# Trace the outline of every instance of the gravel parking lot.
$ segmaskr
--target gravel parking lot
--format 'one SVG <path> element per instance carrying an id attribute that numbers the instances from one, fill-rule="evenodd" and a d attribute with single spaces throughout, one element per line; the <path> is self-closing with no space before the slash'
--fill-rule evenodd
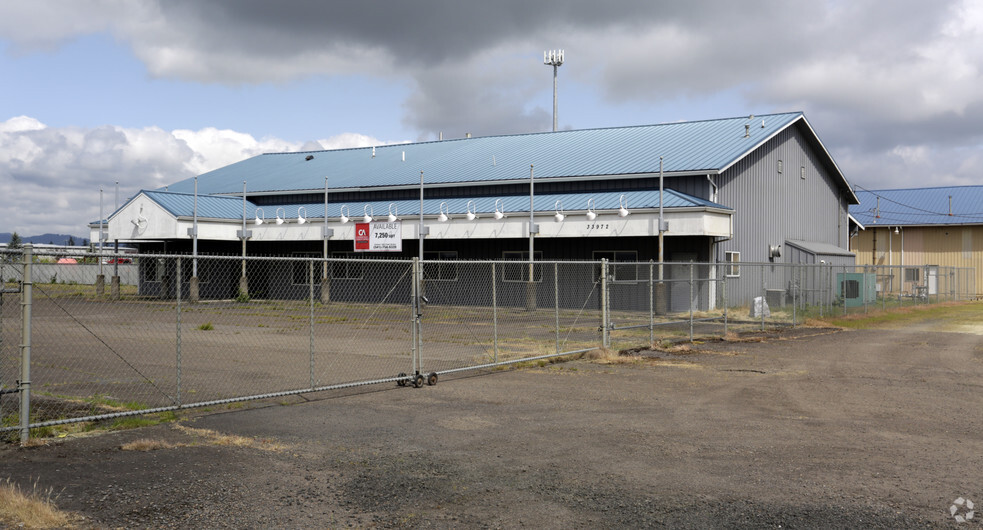
<path id="1" fill-rule="evenodd" d="M 24 486 L 52 487 L 58 507 L 84 515 L 83 525 L 102 527 L 550 527 L 837 527 L 894 528 L 956 525 L 949 506 L 960 497 L 983 503 L 983 335 L 937 331 L 939 323 L 925 322 L 900 329 L 849 331 L 804 328 L 745 341 L 710 342 L 673 352 L 640 352 L 638 357 L 605 364 L 586 360 L 444 378 L 436 386 L 417 389 L 389 386 L 318 394 L 199 413 L 174 424 L 60 440 L 41 448 L 0 447 L 3 475 Z M 145 451 L 120 449 L 138 438 L 171 446 Z M 978 526 L 978 517 L 962 527 Z"/>

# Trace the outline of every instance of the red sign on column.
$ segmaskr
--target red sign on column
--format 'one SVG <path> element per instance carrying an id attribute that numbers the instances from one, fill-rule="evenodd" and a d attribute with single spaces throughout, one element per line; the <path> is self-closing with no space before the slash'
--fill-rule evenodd
<path id="1" fill-rule="evenodd" d="M 357 251 L 365 251 L 370 249 L 370 227 L 369 223 L 355 223 L 355 242 L 354 249 Z"/>

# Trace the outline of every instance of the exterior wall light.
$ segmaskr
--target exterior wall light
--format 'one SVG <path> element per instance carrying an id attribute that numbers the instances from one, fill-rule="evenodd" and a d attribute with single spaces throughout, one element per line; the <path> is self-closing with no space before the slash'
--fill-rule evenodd
<path id="1" fill-rule="evenodd" d="M 305 224 L 306 222 L 306 217 L 305 219 L 306 213 L 307 215 L 306 209 L 303 205 L 298 208 L 298 215 L 297 220 L 298 224 Z M 303 210 L 303 214 L 301 214 L 301 210 Z"/>
<path id="2" fill-rule="evenodd" d="M 623 193 L 619 198 L 619 209 L 618 213 L 619 217 L 627 217 L 630 213 L 627 207 L 627 199 Z"/>
<path id="3" fill-rule="evenodd" d="M 398 207 L 392 202 L 389 206 L 388 222 L 395 222 L 397 219 L 398 211 Z"/>
<path id="4" fill-rule="evenodd" d="M 466 206 L 467 214 L 466 212 L 466 217 L 468 221 L 472 221 L 477 218 L 476 211 L 476 207 L 473 201 L 469 200 Z"/>
<path id="5" fill-rule="evenodd" d="M 447 207 L 446 202 L 441 202 L 439 208 L 440 212 L 437 219 L 441 222 L 447 222 L 449 219 Z"/>
<path id="6" fill-rule="evenodd" d="M 285 212 L 284 208 L 280 207 L 276 209 L 276 225 L 280 225 L 284 223 Z M 281 212 L 283 212 L 283 216 L 281 216 Z"/>
<path id="7" fill-rule="evenodd" d="M 255 219 L 254 224 L 257 225 L 262 225 L 264 221 L 265 214 L 262 208 L 257 208 L 255 212 Z"/>
<path id="8" fill-rule="evenodd" d="M 596 219 L 597 215 L 595 211 L 595 207 L 594 198 L 589 198 L 587 204 L 587 210 L 586 217 L 590 222 Z"/>
<path id="9" fill-rule="evenodd" d="M 340 220 L 341 224 L 345 224 L 349 222 L 350 210 L 347 205 L 342 205 L 340 209 Z M 348 212 L 346 215 L 346 211 Z"/>
<path id="10" fill-rule="evenodd" d="M 559 199 L 555 203 L 555 214 L 554 218 L 556 222 L 562 222 L 565 217 L 563 210 L 562 203 Z"/>
<path id="11" fill-rule="evenodd" d="M 495 211 L 493 215 L 496 220 L 502 220 L 505 216 L 504 211 L 504 205 L 501 199 L 496 199 L 495 204 Z"/>
<path id="12" fill-rule="evenodd" d="M 364 212 L 363 221 L 365 223 L 370 223 L 372 220 L 374 211 L 371 204 L 366 204 L 363 208 L 363 214 Z"/>

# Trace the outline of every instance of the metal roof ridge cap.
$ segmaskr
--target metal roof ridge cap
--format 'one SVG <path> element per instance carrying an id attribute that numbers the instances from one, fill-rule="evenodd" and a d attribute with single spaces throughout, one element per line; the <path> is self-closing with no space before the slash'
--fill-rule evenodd
<path id="1" fill-rule="evenodd" d="M 528 136 L 553 135 L 592 131 L 617 130 L 648 128 L 728 121 L 748 120 L 747 116 L 732 116 L 730 117 L 712 118 L 693 120 L 673 121 L 656 123 L 574 129 L 551 131 L 535 131 L 506 134 L 495 134 L 484 136 L 461 137 L 442 140 L 432 140 L 417 142 L 409 142 L 360 147 L 353 147 L 334 149 L 327 149 L 308 151 L 297 151 L 289 152 L 277 151 L 262 153 L 246 159 L 269 155 L 290 155 L 344 151 L 353 151 L 366 149 L 391 147 L 436 144 L 442 144 L 450 142 L 470 141 L 495 138 L 514 138 Z M 755 115 L 755 118 L 774 116 L 804 115 L 802 111 L 792 111 Z"/>
<path id="2" fill-rule="evenodd" d="M 756 143 L 728 162 L 724 166 L 718 170 L 721 173 L 729 169 L 739 161 L 775 137 L 788 128 L 798 120 L 802 118 L 803 114 L 799 111 L 796 116 L 787 123 L 760 141 Z"/>

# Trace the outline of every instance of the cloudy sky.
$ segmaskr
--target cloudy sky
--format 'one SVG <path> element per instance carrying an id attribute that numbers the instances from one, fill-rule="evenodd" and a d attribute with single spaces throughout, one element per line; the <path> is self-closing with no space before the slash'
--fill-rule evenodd
<path id="1" fill-rule="evenodd" d="M 339 2 L 327 0 L 33 0 L 0 4 L 0 232 L 86 234 L 85 223 L 99 217 L 99 186 L 105 188 L 105 213 L 113 209 L 117 180 L 122 200 L 141 189 L 159 187 L 262 152 L 362 146 L 455 137 L 550 130 L 552 123 L 552 68 L 542 64 L 543 50 L 564 48 L 567 62 L 559 70 L 559 128 L 567 129 L 644 124 L 802 110 L 853 184 L 866 189 L 983 184 L 983 3 L 976 0 L 893 1 L 813 0 L 659 2 L 651 0 L 498 0 L 491 2 L 444 0 Z"/>

